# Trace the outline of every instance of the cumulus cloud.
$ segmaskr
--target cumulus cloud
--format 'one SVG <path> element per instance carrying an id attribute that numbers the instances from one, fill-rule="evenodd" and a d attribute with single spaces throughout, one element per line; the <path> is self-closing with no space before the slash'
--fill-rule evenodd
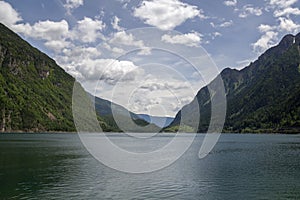
<path id="1" fill-rule="evenodd" d="M 69 37 L 69 26 L 67 22 L 68 21 L 63 20 L 56 22 L 47 20 L 45 21 L 41 21 L 34 23 L 36 24 L 31 25 L 27 23 L 25 24 L 18 24 L 12 25 L 12 29 L 17 32 L 23 34 L 24 36 L 46 41 L 45 42 L 45 46 L 50 49 L 56 52 L 58 52 L 64 48 L 69 46 L 71 43 L 65 40 Z"/>
<path id="2" fill-rule="evenodd" d="M 84 4 L 84 0 L 66 0 L 66 3 L 64 5 L 65 9 L 66 9 L 68 14 L 71 14 L 72 11 L 77 8 L 83 5 Z"/>
<path id="3" fill-rule="evenodd" d="M 147 47 L 142 40 L 136 40 L 132 33 L 128 33 L 123 30 L 124 31 L 121 31 L 114 33 L 112 37 L 109 41 L 109 43 L 113 45 L 124 46 L 136 47 L 140 49 L 139 55 L 147 55 L 151 54 L 151 48 Z M 117 48 L 108 47 L 108 49 L 115 50 L 121 50 L 121 48 Z"/>
<path id="4" fill-rule="evenodd" d="M 125 45 L 128 46 L 143 47 L 144 45 L 143 41 L 139 40 L 136 40 L 133 35 L 133 34 L 125 32 L 126 31 L 121 31 L 114 33 L 112 38 L 109 42 L 113 44 Z"/>
<path id="5" fill-rule="evenodd" d="M 155 79 L 149 79 L 151 80 L 146 80 L 141 87 L 141 89 L 152 91 L 163 90 L 176 90 L 190 88 L 190 84 L 188 82 L 184 82 L 172 81 L 165 82 L 161 80 Z"/>
<path id="6" fill-rule="evenodd" d="M 94 42 L 99 38 L 104 39 L 104 37 L 101 32 L 105 27 L 105 24 L 100 20 L 96 19 L 92 19 L 88 17 L 84 17 L 84 19 L 77 22 L 77 24 L 72 33 L 72 39 L 76 39 L 81 41 L 85 43 L 90 43 Z"/>
<path id="7" fill-rule="evenodd" d="M 0 21 L 13 30 L 24 35 L 24 36 L 29 37 L 36 39 L 44 40 L 46 47 L 53 50 L 57 52 L 66 47 L 70 45 L 70 42 L 67 42 L 66 39 L 69 34 L 69 26 L 66 20 L 62 20 L 57 22 L 49 21 L 51 20 L 41 21 L 37 22 L 32 25 L 28 23 L 22 23 L 16 24 L 22 19 L 18 12 L 9 4 L 3 1 L 0 1 Z"/>
<path id="8" fill-rule="evenodd" d="M 93 81 L 102 80 L 109 84 L 114 85 L 118 82 L 121 81 L 131 81 L 135 80 L 136 76 L 141 74 L 144 71 L 141 69 L 132 62 L 130 61 L 122 61 L 111 59 L 86 59 L 76 65 L 76 71 L 80 72 L 85 81 Z"/>
<path id="9" fill-rule="evenodd" d="M 277 28 L 274 26 L 267 25 L 265 24 L 261 24 L 258 28 L 259 31 L 263 33 L 274 30 Z"/>
<path id="10" fill-rule="evenodd" d="M 69 27 L 67 21 L 63 20 L 56 22 L 47 20 L 45 21 L 40 21 L 31 26 L 28 24 L 19 24 L 14 26 L 16 30 L 20 33 L 22 33 L 26 36 L 38 39 L 49 40 L 59 40 L 68 36 L 69 32 Z"/>
<path id="11" fill-rule="evenodd" d="M 268 32 L 264 33 L 258 41 L 252 44 L 253 50 L 258 53 L 261 53 L 269 48 L 276 43 L 277 39 L 278 33 L 273 31 L 266 31 Z"/>
<path id="12" fill-rule="evenodd" d="M 0 1 L 0 22 L 9 27 L 12 28 L 12 24 L 13 25 L 22 20 L 22 19 L 18 12 L 14 9 L 12 7 L 9 3 L 7 3 L 4 1 Z"/>
<path id="13" fill-rule="evenodd" d="M 256 43 L 252 44 L 253 50 L 259 53 L 260 53 L 268 48 L 278 42 L 278 37 L 279 33 L 281 34 L 294 33 L 298 33 L 300 30 L 300 24 L 299 24 L 289 17 L 292 15 L 300 15 L 300 11 L 299 8 L 297 8 L 291 7 L 298 1 L 296 0 L 269 0 L 267 5 L 269 6 L 268 9 L 272 9 L 274 18 L 277 18 L 277 25 L 272 25 L 263 24 L 259 25 L 258 30 L 263 34 L 259 40 Z"/>
<path id="14" fill-rule="evenodd" d="M 97 59 L 101 54 L 101 53 L 97 48 L 93 47 L 76 46 L 72 46 L 74 47 L 64 49 L 62 52 L 62 57 L 58 57 L 60 58 L 59 61 L 64 64 L 70 63 L 74 65 L 76 65 L 76 63 L 80 63 L 82 60 L 89 59 Z"/>
<path id="15" fill-rule="evenodd" d="M 243 5 L 242 11 L 239 15 L 240 18 L 245 18 L 249 16 L 250 15 L 261 16 L 263 13 L 262 8 L 254 7 L 252 7 L 254 6 L 249 4 L 244 6 Z"/>
<path id="16" fill-rule="evenodd" d="M 291 7 L 298 1 L 296 0 L 270 0 L 269 5 L 274 11 L 274 13 L 273 11 L 274 17 L 289 17 L 291 15 L 300 15 L 300 11 L 298 7 Z"/>
<path id="17" fill-rule="evenodd" d="M 205 18 L 201 11 L 195 6 L 184 3 L 178 0 L 144 0 L 138 7 L 134 9 L 133 15 L 143 20 L 147 24 L 157 27 L 163 30 L 171 30 L 180 25 L 188 19 L 191 19 L 197 16 L 201 18 Z"/>
<path id="18" fill-rule="evenodd" d="M 282 10 L 277 10 L 274 12 L 274 16 L 277 17 L 287 16 L 289 17 L 291 15 L 300 15 L 300 11 L 299 8 L 295 8 L 290 7 L 286 8 Z"/>
<path id="19" fill-rule="evenodd" d="M 270 0 L 269 4 L 272 6 L 276 6 L 280 8 L 286 8 L 291 6 L 297 2 L 299 0 Z"/>
<path id="20" fill-rule="evenodd" d="M 164 42 L 174 44 L 180 44 L 188 46 L 193 46 L 198 47 L 201 42 L 201 34 L 196 32 L 191 32 L 193 33 L 189 33 L 180 35 L 168 35 L 166 34 L 162 36 L 161 40 Z"/>
<path id="21" fill-rule="evenodd" d="M 222 2 L 225 4 L 223 5 L 230 6 L 236 6 L 237 4 L 237 0 L 230 0 Z"/>
<path id="22" fill-rule="evenodd" d="M 112 27 L 116 30 L 118 31 L 122 31 L 123 29 L 123 28 L 119 26 L 120 20 L 117 16 L 114 16 L 112 23 Z"/>
<path id="23" fill-rule="evenodd" d="M 298 32 L 300 29 L 300 25 L 295 23 L 293 20 L 286 18 L 280 17 L 282 18 L 279 18 L 280 23 L 279 27 L 281 31 L 286 31 L 291 33 Z"/>
<path id="24" fill-rule="evenodd" d="M 150 77 L 146 78 L 138 88 L 135 87 L 134 91 L 130 97 L 130 104 L 129 106 L 132 111 L 140 112 L 143 111 L 147 113 L 149 112 L 158 113 L 162 113 L 166 110 L 165 115 L 174 115 L 184 105 L 190 102 L 193 98 L 195 94 L 191 93 L 191 83 L 184 81 L 173 79 L 164 80 L 158 79 L 152 76 L 148 76 Z"/>
<path id="25" fill-rule="evenodd" d="M 57 53 L 61 52 L 64 49 L 70 46 L 71 44 L 70 42 L 63 40 L 53 40 L 45 42 L 45 46 L 50 49 L 56 52 Z"/>
<path id="26" fill-rule="evenodd" d="M 105 24 L 101 20 L 88 18 L 89 17 L 84 17 L 84 19 L 78 21 L 74 28 L 70 29 L 67 20 L 56 21 L 58 22 L 48 20 L 42 21 L 37 22 L 32 25 L 28 23 L 24 24 L 21 23 L 12 25 L 13 29 L 17 32 L 22 34 L 28 37 L 41 40 L 45 40 L 45 46 L 54 51 L 58 53 L 60 51 L 67 47 L 71 46 L 72 42 L 77 41 L 81 43 L 92 43 L 96 41 L 100 38 L 104 40 L 105 39 L 101 31 L 105 28 Z"/>

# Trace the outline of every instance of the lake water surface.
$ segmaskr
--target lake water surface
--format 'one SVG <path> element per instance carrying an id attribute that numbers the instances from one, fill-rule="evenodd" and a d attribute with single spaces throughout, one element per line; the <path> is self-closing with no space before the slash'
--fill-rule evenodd
<path id="1" fill-rule="evenodd" d="M 0 199 L 142 199 L 269 199 L 300 199 L 300 135 L 245 135 L 223 134 L 212 152 L 206 158 L 199 160 L 198 154 L 204 135 L 199 134 L 190 148 L 184 155 L 173 164 L 166 168 L 152 173 L 144 174 L 129 174 L 110 169 L 94 159 L 82 145 L 78 136 L 74 134 L 1 134 L 0 138 Z M 121 145 L 138 151 L 142 147 L 134 143 L 128 143 L 122 133 L 109 136 Z M 155 148 L 165 143 L 173 137 L 166 134 L 146 143 L 150 146 Z M 182 137 L 192 137 L 187 134 Z"/>

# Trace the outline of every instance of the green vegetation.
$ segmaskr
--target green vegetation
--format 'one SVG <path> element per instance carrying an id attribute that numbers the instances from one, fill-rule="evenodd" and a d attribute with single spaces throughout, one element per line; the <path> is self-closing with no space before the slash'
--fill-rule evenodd
<path id="1" fill-rule="evenodd" d="M 50 58 L 45 54 L 33 47 L 13 32 L 0 23 L 0 117 L 0 132 L 12 132 L 16 131 L 27 132 L 59 132 L 57 131 L 67 132 L 76 131 L 73 120 L 72 107 L 72 93 L 75 79 L 68 74 L 61 68 Z M 99 122 L 102 129 L 107 132 L 120 132 L 120 129 L 114 120 L 111 109 L 111 102 L 96 97 L 95 104 Z M 148 123 L 138 118 L 135 114 L 131 113 L 132 117 L 136 123 L 142 127 L 148 125 Z M 118 105 L 114 104 L 112 105 L 123 112 L 120 113 L 128 112 L 126 109 Z M 89 131 L 93 129 L 87 121 L 85 129 Z M 157 127 L 153 125 L 149 126 L 153 128 Z"/>
<path id="2" fill-rule="evenodd" d="M 75 131 L 71 110 L 72 94 L 74 79 L 56 64 L 55 61 L 31 46 L 14 33 L 1 24 L 0 25 L 0 108 L 1 118 L 0 125 L 1 131 Z"/>
<path id="3" fill-rule="evenodd" d="M 187 125 L 181 125 L 183 126 L 177 125 L 173 126 L 170 126 L 165 129 L 164 128 L 164 132 L 172 132 L 187 133 L 194 133 L 197 131 L 195 130 L 194 129 L 194 128 Z"/>
<path id="4" fill-rule="evenodd" d="M 300 72 L 299 74 L 300 61 L 299 47 L 300 41 L 300 33 L 296 37 L 296 44 L 293 43 L 294 36 L 290 35 L 285 36 L 278 46 L 272 48 L 267 51 L 256 61 L 240 71 L 232 69 L 224 69 L 221 74 L 223 79 L 227 97 L 227 114 L 223 132 L 254 133 L 300 133 Z M 200 108 L 200 119 L 198 132 L 206 132 L 210 121 L 210 96 L 207 87 L 203 87 L 198 93 L 194 101 L 198 101 Z M 189 116 L 193 116 L 195 110 L 195 102 L 184 107 L 185 111 Z M 173 122 L 167 130 L 173 129 L 180 124 L 181 111 L 179 112 Z M 214 80 L 209 84 L 214 84 Z"/>

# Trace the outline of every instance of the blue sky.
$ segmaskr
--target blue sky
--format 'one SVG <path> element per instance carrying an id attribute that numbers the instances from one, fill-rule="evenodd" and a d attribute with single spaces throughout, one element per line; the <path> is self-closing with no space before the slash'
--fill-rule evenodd
<path id="1" fill-rule="evenodd" d="M 190 101 L 201 87 L 210 80 L 221 70 L 226 67 L 237 68 L 245 67 L 268 48 L 278 43 L 283 36 L 288 33 L 297 34 L 300 30 L 300 5 L 298 0 L 262 0 L 258 1 L 242 0 L 108 0 L 95 0 L 91 1 L 83 0 L 29 0 L 23 1 L 8 0 L 0 2 L 0 21 L 19 34 L 33 45 L 45 52 L 69 73 L 78 79 L 88 91 L 93 92 L 100 97 L 114 101 L 138 113 L 173 116 L 182 106 Z M 189 61 L 196 55 L 199 59 L 196 71 Z M 201 76 L 196 75 L 197 70 L 201 70 Z M 146 27 L 153 27 L 149 29 L 140 29 Z M 167 50 L 163 52 L 160 48 Z"/>

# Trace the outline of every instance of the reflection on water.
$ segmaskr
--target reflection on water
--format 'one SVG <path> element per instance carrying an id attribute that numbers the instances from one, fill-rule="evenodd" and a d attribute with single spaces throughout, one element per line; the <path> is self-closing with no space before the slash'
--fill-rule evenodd
<path id="1" fill-rule="evenodd" d="M 202 160 L 198 160 L 198 152 L 204 135 L 197 136 L 191 148 L 177 161 L 172 165 L 162 170 L 148 174 L 126 174 L 106 167 L 93 158 L 82 145 L 77 135 L 67 134 L 9 135 L 10 134 L 0 135 L 0 199 L 120 199 L 261 199 L 300 199 L 300 135 L 222 135 L 218 143 L 210 154 Z M 112 140 L 121 146 L 138 151 L 146 147 L 136 142 L 129 142 L 121 135 L 114 135 Z M 171 136 L 161 136 L 146 143 L 151 147 L 161 147 L 169 141 Z"/>

